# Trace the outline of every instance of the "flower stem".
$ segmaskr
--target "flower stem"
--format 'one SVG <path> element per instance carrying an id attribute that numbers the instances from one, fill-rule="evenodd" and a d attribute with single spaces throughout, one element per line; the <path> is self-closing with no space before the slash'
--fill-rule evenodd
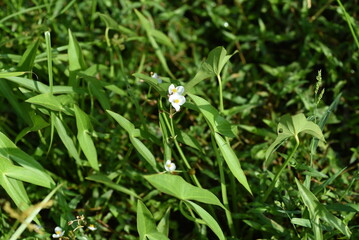
<path id="1" fill-rule="evenodd" d="M 172 117 L 171 116 L 169 121 L 168 119 L 168 115 L 163 112 L 160 114 L 163 114 L 163 118 L 169 130 L 173 141 L 180 155 L 188 170 L 192 170 L 192 169 L 188 161 L 183 152 L 181 147 L 176 138 L 173 121 Z M 189 174 L 193 181 L 198 187 L 202 188 L 202 187 L 196 176 L 192 173 L 190 172 Z M 160 110 L 163 111 L 162 99 L 161 101 L 161 98 L 159 102 L 160 106 Z M 171 115 L 172 113 L 172 107 L 170 113 Z"/>
<path id="2" fill-rule="evenodd" d="M 282 173 L 283 171 L 287 166 L 290 161 L 294 155 L 300 143 L 298 137 L 299 136 L 295 136 L 296 144 L 292 152 L 288 158 L 287 158 L 283 164 L 280 169 L 275 176 L 271 184 L 265 193 L 264 197 L 263 198 L 262 202 L 265 202 L 272 191 L 278 179 Z"/>

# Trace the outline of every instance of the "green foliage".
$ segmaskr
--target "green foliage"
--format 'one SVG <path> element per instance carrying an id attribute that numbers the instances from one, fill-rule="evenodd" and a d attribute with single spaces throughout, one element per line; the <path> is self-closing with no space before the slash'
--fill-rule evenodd
<path id="1" fill-rule="evenodd" d="M 183 1 L 63 1 L 28 1 L 6 0 L 0 3 L 0 130 L 0 239 L 50 239 L 57 225 L 65 231 L 64 239 L 248 239 L 359 239 L 358 210 L 358 105 L 357 76 L 358 70 L 358 4 L 352 1 L 215 1 L 205 0 Z M 169 100 L 169 88 L 171 84 L 184 87 L 183 97 L 187 100 L 177 112 Z"/>

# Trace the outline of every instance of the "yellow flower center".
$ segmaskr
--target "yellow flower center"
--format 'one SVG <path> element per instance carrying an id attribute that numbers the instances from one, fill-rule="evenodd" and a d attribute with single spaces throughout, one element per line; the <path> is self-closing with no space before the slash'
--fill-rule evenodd
<path id="1" fill-rule="evenodd" d="M 176 91 L 178 90 L 174 88 L 172 91 L 174 93 L 178 92 Z"/>
<path id="2" fill-rule="evenodd" d="M 175 103 L 179 103 L 179 99 L 175 99 L 174 101 Z"/>
<path id="3" fill-rule="evenodd" d="M 61 231 L 55 231 L 56 234 L 59 235 L 61 234 Z"/>

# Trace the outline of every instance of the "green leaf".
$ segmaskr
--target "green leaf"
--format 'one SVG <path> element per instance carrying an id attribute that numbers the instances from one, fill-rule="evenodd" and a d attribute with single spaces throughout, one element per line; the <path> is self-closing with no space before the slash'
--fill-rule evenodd
<path id="1" fill-rule="evenodd" d="M 241 167 L 240 162 L 233 150 L 221 136 L 217 133 L 215 133 L 215 139 L 224 158 L 229 168 L 232 173 L 236 178 L 246 189 L 249 193 L 253 195 L 249 185 L 246 177 Z"/>
<path id="2" fill-rule="evenodd" d="M 166 97 L 168 94 L 168 88 L 170 84 L 169 83 L 165 83 L 159 84 L 157 79 L 151 77 L 140 73 L 135 73 L 132 75 L 138 78 L 139 78 L 148 84 L 156 90 L 161 96 Z"/>
<path id="3" fill-rule="evenodd" d="M 163 234 L 158 231 L 156 227 L 155 221 L 151 213 L 142 201 L 138 200 L 137 203 L 137 229 L 140 237 L 138 238 L 141 240 L 146 240 L 147 238 L 151 239 L 160 240 L 165 239 L 163 240 L 168 240 L 168 238 Z"/>
<path id="4" fill-rule="evenodd" d="M 11 160 L 16 162 L 27 170 L 32 171 L 33 173 L 38 175 L 38 178 L 43 180 L 43 182 L 41 186 L 44 186 L 49 188 L 53 185 L 55 184 L 51 177 L 47 174 L 45 170 L 37 161 L 17 147 L 13 142 L 2 133 L 0 131 L 0 156 L 2 156 L 7 159 L 11 159 Z"/>
<path id="5" fill-rule="evenodd" d="M 149 149 L 138 139 L 130 135 L 130 140 L 133 145 L 139 154 L 154 168 L 154 170 L 158 171 L 156 164 L 156 162 L 155 158 Z"/>
<path id="6" fill-rule="evenodd" d="M 20 210 L 24 211 L 29 207 L 30 203 L 30 201 L 22 182 L 18 180 L 9 178 L 4 175 L 5 174 L 0 174 L 0 184 L 16 205 Z"/>
<path id="7" fill-rule="evenodd" d="M 291 137 L 294 137 L 299 140 L 298 135 L 300 133 L 306 133 L 312 135 L 320 140 L 325 141 L 324 137 L 321 130 L 319 126 L 313 122 L 309 121 L 305 118 L 304 114 L 301 113 L 293 116 L 287 114 L 282 117 L 277 127 L 277 133 L 278 135 L 275 141 L 269 147 L 266 152 L 266 160 L 270 156 L 281 143 Z"/>
<path id="8" fill-rule="evenodd" d="M 60 101 L 57 98 L 57 97 L 49 93 L 44 93 L 46 94 L 40 94 L 30 98 L 25 101 L 40 106 L 41 106 L 54 111 L 63 111 L 65 110 L 62 105 Z"/>
<path id="9" fill-rule="evenodd" d="M 118 191 L 129 195 L 138 198 L 140 198 L 133 190 L 126 188 L 122 186 L 111 181 L 112 180 L 105 175 L 99 173 L 97 174 L 86 177 L 87 180 L 91 180 L 92 181 L 101 183 L 105 185 Z"/>
<path id="10" fill-rule="evenodd" d="M 84 153 L 91 167 L 95 170 L 99 171 L 99 167 L 96 148 L 90 135 L 90 134 L 93 130 L 90 120 L 87 114 L 80 109 L 76 104 L 74 107 L 76 120 L 77 128 L 78 131 L 77 138 L 79 142 L 80 146 Z"/>
<path id="11" fill-rule="evenodd" d="M 170 215 L 171 207 L 169 207 L 166 211 L 164 215 L 160 221 L 157 226 L 158 231 L 160 232 L 166 236 L 168 236 L 169 232 L 170 220 Z"/>
<path id="12" fill-rule="evenodd" d="M 199 70 L 196 74 L 193 79 L 192 79 L 187 83 L 186 83 L 184 87 L 185 89 L 185 93 L 189 93 L 193 92 L 193 87 L 205 79 L 212 77 L 214 74 L 212 70 L 211 72 L 211 68 L 210 66 L 207 62 L 203 62 Z"/>
<path id="13" fill-rule="evenodd" d="M 227 55 L 227 50 L 220 46 L 218 47 L 217 47 L 210 52 L 206 61 L 209 65 L 214 74 L 219 75 L 221 72 L 224 66 L 228 61 L 237 51 L 230 55 Z"/>
<path id="14" fill-rule="evenodd" d="M 48 188 L 52 188 L 51 187 L 53 183 L 52 181 L 49 181 L 49 177 L 45 174 L 43 173 L 39 174 L 39 172 L 21 167 L 13 165 L 14 166 L 9 167 L 4 174 L 8 177 L 22 181 L 23 181 L 36 185 Z"/>
<path id="15" fill-rule="evenodd" d="M 28 70 L 28 71 L 32 70 L 34 63 L 34 59 L 35 61 L 36 54 L 39 44 L 39 39 L 37 40 L 31 44 L 30 44 L 21 58 L 19 64 L 18 62 L 17 70 L 21 71 L 25 71 Z"/>
<path id="16" fill-rule="evenodd" d="M 21 86 L 36 92 L 41 93 L 48 93 L 49 91 L 49 87 L 43 83 L 33 80 L 25 78 L 13 76 L 9 76 L 5 77 L 4 75 L 4 78 Z"/>
<path id="17" fill-rule="evenodd" d="M 155 174 L 151 175 L 148 175 L 144 178 L 157 189 L 162 192 L 183 200 L 193 200 L 198 201 L 204 203 L 216 205 L 221 207 L 225 209 L 221 202 L 219 200 L 213 193 L 206 189 L 200 188 L 192 185 L 186 182 L 182 177 L 174 175 L 168 174 Z"/>
<path id="18" fill-rule="evenodd" d="M 344 222 L 345 221 L 341 220 L 332 214 L 327 210 L 325 206 L 323 206 L 312 192 L 303 185 L 295 178 L 296 183 L 298 187 L 299 193 L 304 203 L 308 209 L 312 220 L 317 218 L 318 217 L 329 224 L 331 226 L 337 229 L 343 234 L 350 238 L 351 233 L 348 227 Z"/>
<path id="19" fill-rule="evenodd" d="M 96 14 L 105 22 L 107 28 L 119 31 L 129 36 L 135 36 L 136 34 L 135 32 L 128 28 L 124 27 L 121 25 L 120 25 L 113 19 L 109 16 L 105 14 L 99 13 Z"/>
<path id="20" fill-rule="evenodd" d="M 109 110 L 106 110 L 106 112 L 110 114 L 120 125 L 123 128 L 131 135 L 134 131 L 135 130 L 135 126 L 128 120 L 122 116 L 121 115 Z"/>
<path id="21" fill-rule="evenodd" d="M 68 29 L 69 39 L 68 50 L 69 66 L 69 70 L 72 71 L 81 70 L 86 68 L 86 66 L 82 52 L 81 48 L 76 38 L 72 33 L 70 29 Z"/>
<path id="22" fill-rule="evenodd" d="M 79 166 L 81 166 L 81 160 L 78 153 L 75 145 L 72 139 L 68 134 L 65 128 L 64 124 L 59 118 L 54 115 L 54 125 L 59 136 L 62 142 L 63 143 L 70 154 L 76 161 Z"/>
<path id="23" fill-rule="evenodd" d="M 31 126 L 27 127 L 20 132 L 16 137 L 15 142 L 16 143 L 21 139 L 27 134 L 30 132 L 35 131 L 37 131 L 46 127 L 49 126 L 49 123 L 44 120 L 41 116 L 36 114 L 35 111 L 28 111 L 29 117 L 31 121 Z"/>
<path id="24" fill-rule="evenodd" d="M 0 72 L 0 78 L 15 77 L 22 75 L 27 72 Z"/>
<path id="25" fill-rule="evenodd" d="M 193 210 L 197 213 L 206 224 L 217 236 L 220 240 L 224 240 L 226 239 L 222 231 L 220 226 L 214 218 L 205 210 L 201 207 L 195 203 L 190 201 L 186 201 L 186 203 L 190 205 Z"/>
<path id="26" fill-rule="evenodd" d="M 188 94 L 190 98 L 191 98 L 198 108 L 199 110 L 204 116 L 213 131 L 221 134 L 228 137 L 235 137 L 235 135 L 233 131 L 232 130 L 231 125 L 226 119 L 222 117 L 219 113 L 209 102 L 202 98 L 192 94 Z"/>

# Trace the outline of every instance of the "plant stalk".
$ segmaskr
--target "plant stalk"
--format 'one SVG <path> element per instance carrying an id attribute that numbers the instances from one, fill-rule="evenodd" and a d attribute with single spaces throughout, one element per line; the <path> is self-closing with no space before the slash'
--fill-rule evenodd
<path id="1" fill-rule="evenodd" d="M 275 176 L 271 184 L 265 193 L 264 197 L 263 198 L 262 202 L 265 202 L 272 191 L 276 183 L 283 171 L 285 169 L 292 158 L 297 150 L 298 147 L 300 143 L 299 140 L 298 136 L 297 135 L 295 136 L 296 144 L 292 152 L 288 158 L 285 161 L 278 172 Z"/>

